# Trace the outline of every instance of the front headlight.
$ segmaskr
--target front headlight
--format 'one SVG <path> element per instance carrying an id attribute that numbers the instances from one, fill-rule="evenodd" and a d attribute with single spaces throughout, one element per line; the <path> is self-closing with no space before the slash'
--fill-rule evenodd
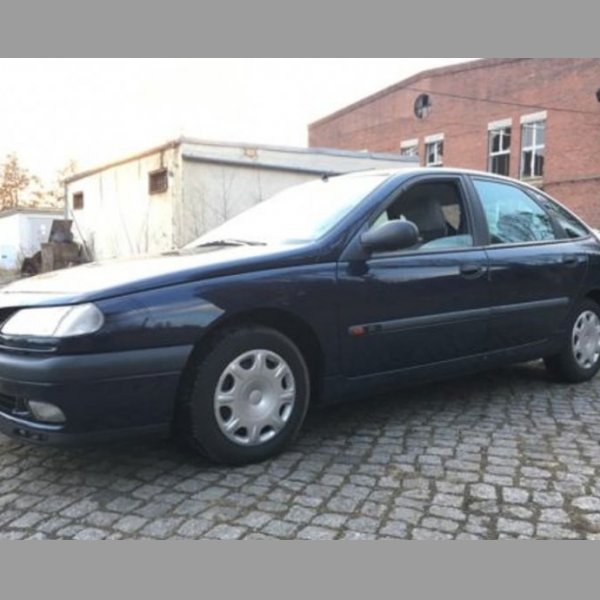
<path id="1" fill-rule="evenodd" d="M 2 334 L 10 336 L 26 336 L 63 338 L 88 334 L 98 331 L 104 323 L 104 317 L 101 311 L 93 303 L 71 306 L 21 309 L 6 321 L 0 330 Z"/>

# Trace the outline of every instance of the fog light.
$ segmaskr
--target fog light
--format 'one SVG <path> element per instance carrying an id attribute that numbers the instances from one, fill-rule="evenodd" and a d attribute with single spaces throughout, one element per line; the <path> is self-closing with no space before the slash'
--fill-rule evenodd
<path id="1" fill-rule="evenodd" d="M 63 423 L 66 419 L 64 414 L 61 409 L 54 405 L 46 402 L 28 400 L 26 403 L 29 410 L 35 419 L 41 421 L 52 423 Z"/>

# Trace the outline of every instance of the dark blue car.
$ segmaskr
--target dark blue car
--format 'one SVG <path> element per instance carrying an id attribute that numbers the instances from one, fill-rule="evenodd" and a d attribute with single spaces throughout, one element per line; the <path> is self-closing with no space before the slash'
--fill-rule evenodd
<path id="1" fill-rule="evenodd" d="M 264 459 L 281 451 L 298 433 L 310 403 L 325 403 L 370 394 L 404 384 L 436 379 L 503 364 L 542 358 L 554 376 L 573 383 L 590 379 L 600 368 L 600 244 L 594 232 L 566 209 L 535 188 L 508 179 L 477 172 L 417 169 L 399 172 L 366 172 L 320 180 L 289 189 L 236 217 L 182 249 L 152 257 L 91 264 L 14 283 L 0 291 L 0 431 L 24 441 L 51 444 L 174 431 L 213 460 L 234 464 Z"/>

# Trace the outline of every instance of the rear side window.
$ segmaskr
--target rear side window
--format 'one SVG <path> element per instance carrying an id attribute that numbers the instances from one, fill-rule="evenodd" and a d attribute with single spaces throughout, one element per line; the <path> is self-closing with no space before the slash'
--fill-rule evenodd
<path id="1" fill-rule="evenodd" d="M 487 222 L 491 244 L 495 245 L 499 244 L 520 243 L 554 240 L 556 236 L 551 217 L 539 205 L 524 192 L 513 185 L 484 180 L 474 180 L 474 184 L 481 202 Z"/>
<path id="2" fill-rule="evenodd" d="M 590 234 L 586 227 L 575 217 L 559 204 L 548 197 L 537 193 L 536 196 L 540 202 L 548 211 L 559 225 L 564 232 L 566 238 L 576 238 L 585 237 Z"/>

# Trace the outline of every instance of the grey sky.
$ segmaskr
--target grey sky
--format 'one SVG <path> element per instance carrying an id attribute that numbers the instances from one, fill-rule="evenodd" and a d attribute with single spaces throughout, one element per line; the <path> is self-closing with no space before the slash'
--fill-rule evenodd
<path id="1" fill-rule="evenodd" d="M 48 179 L 72 157 L 83 167 L 99 164 L 168 140 L 182 134 L 207 139 L 305 146 L 307 142 L 307 124 L 343 106 L 421 70 L 471 59 L 455 58 L 419 58 L 329 59 L 0 59 L 3 86 L 0 90 L 0 159 L 13 150 L 31 171 Z"/>

